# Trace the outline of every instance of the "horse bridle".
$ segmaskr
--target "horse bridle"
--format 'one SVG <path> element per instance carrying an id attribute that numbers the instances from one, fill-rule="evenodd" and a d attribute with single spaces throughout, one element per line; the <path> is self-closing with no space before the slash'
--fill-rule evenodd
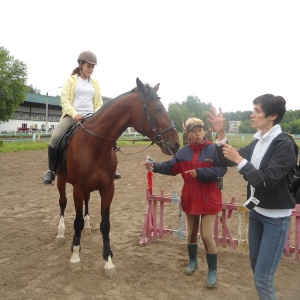
<path id="1" fill-rule="evenodd" d="M 167 136 L 169 137 L 164 141 L 163 134 L 171 130 L 175 130 L 176 132 L 176 128 L 172 120 L 172 125 L 166 128 L 161 131 L 158 131 L 151 116 L 150 112 L 147 105 L 147 101 L 152 98 L 155 99 L 160 99 L 152 89 L 150 87 L 150 91 L 146 99 L 145 97 L 141 92 L 137 92 L 140 96 L 143 106 L 143 112 L 142 116 L 143 120 L 142 121 L 143 127 L 142 132 L 143 136 L 145 136 L 144 131 L 145 133 L 145 119 L 144 117 L 146 113 L 146 115 L 152 129 L 152 130 L 155 134 L 155 136 L 151 139 L 152 143 L 160 144 L 165 145 L 170 138 L 171 138 L 171 134 Z"/>
<path id="2" fill-rule="evenodd" d="M 148 108 L 146 102 L 150 99 L 160 99 L 155 92 L 151 89 L 147 97 L 145 98 L 143 94 L 141 92 L 137 92 L 140 96 L 143 106 L 143 112 L 142 116 L 143 120 L 142 119 L 143 128 L 142 132 L 143 136 L 145 136 L 144 131 L 145 133 L 144 127 L 145 129 L 145 120 L 144 115 L 146 114 L 148 120 L 151 126 L 152 130 L 155 134 L 154 138 L 150 139 L 151 143 L 152 142 L 149 146 L 155 143 L 158 144 L 162 143 L 163 147 L 171 137 L 172 136 L 171 134 L 167 136 L 166 140 L 165 141 L 162 135 L 171 130 L 175 130 L 176 132 L 176 128 L 173 122 L 172 121 L 172 125 L 166 128 L 161 131 L 158 131 L 155 125 Z M 99 135 L 89 130 L 83 125 L 81 121 L 78 122 L 79 127 L 80 126 L 87 132 L 92 135 L 96 137 L 105 139 L 113 141 L 117 141 L 114 139 Z"/>

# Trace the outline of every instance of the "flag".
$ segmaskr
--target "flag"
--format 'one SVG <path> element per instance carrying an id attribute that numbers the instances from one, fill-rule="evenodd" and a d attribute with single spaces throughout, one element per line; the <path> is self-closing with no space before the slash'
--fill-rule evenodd
<path id="1" fill-rule="evenodd" d="M 148 171 L 147 174 L 148 186 L 150 195 L 152 195 L 152 182 L 153 172 Z"/>

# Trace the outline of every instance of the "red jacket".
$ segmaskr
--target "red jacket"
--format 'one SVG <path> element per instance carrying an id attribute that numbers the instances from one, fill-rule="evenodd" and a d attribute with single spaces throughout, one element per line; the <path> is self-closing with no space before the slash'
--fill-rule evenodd
<path id="1" fill-rule="evenodd" d="M 227 171 L 227 167 L 221 163 L 218 157 L 215 144 L 207 141 L 203 144 L 190 144 L 181 148 L 173 159 L 159 163 L 154 163 L 154 172 L 174 176 L 178 174 L 182 175 L 184 182 L 182 190 L 181 199 L 182 208 L 184 212 L 193 215 L 213 214 L 222 210 L 222 193 L 217 187 L 217 178 L 225 175 Z M 192 169 L 196 169 L 197 175 L 196 179 L 189 175 L 184 172 Z"/>

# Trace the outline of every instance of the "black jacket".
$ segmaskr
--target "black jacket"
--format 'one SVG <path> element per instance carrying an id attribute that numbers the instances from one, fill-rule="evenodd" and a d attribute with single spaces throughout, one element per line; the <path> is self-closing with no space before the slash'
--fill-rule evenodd
<path id="1" fill-rule="evenodd" d="M 238 150 L 239 154 L 248 161 L 244 167 L 240 171 L 240 172 L 248 182 L 247 191 L 247 197 L 250 198 L 250 182 L 255 188 L 254 198 L 255 197 L 261 202 L 257 206 L 268 209 L 291 209 L 295 207 L 295 199 L 290 190 L 290 185 L 293 180 L 293 175 L 295 167 L 296 157 L 294 149 L 294 141 L 292 137 L 284 133 L 280 133 L 277 137 L 274 138 L 261 161 L 259 170 L 255 169 L 253 165 L 250 163 L 253 152 L 258 139 L 255 140 L 245 147 Z M 221 145 L 217 149 L 220 160 L 228 166 L 234 166 L 236 164 L 226 159 L 223 154 Z"/>

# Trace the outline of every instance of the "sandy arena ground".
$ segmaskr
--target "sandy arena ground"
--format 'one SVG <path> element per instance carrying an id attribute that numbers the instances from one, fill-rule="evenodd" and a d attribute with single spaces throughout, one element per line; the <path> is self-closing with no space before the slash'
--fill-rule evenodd
<path id="1" fill-rule="evenodd" d="M 157 146 L 153 146 L 145 151 L 138 153 L 143 147 L 124 146 L 120 149 L 125 153 L 136 153 L 130 155 L 117 154 L 123 178 L 116 182 L 116 190 L 111 209 L 111 243 L 114 254 L 113 261 L 118 272 L 111 279 L 105 276 L 102 255 L 102 240 L 99 229 L 100 215 L 100 201 L 98 192 L 92 192 L 90 211 L 92 231 L 89 235 L 83 233 L 80 256 L 82 261 L 82 270 L 73 272 L 68 265 L 71 255 L 70 249 L 73 233 L 74 210 L 71 186 L 68 186 L 68 205 L 66 211 L 66 241 L 62 246 L 56 242 L 57 229 L 59 218 L 58 193 L 56 187 L 46 187 L 41 184 L 41 179 L 47 165 L 47 150 L 4 154 L 0 152 L 0 187 L 1 195 L 0 226 L 0 239 L 2 243 L 0 250 L 0 299 L 14 300 L 21 299 L 70 299 L 75 300 L 110 299 L 114 300 L 151 299 L 221 299 L 225 300 L 244 299 L 257 299 L 249 262 L 248 253 L 218 246 L 219 259 L 218 264 L 219 283 L 217 289 L 206 289 L 205 284 L 207 270 L 203 245 L 199 244 L 200 248 L 198 255 L 199 267 L 193 275 L 188 276 L 183 273 L 188 260 L 186 242 L 175 236 L 166 236 L 161 240 L 157 239 L 144 246 L 139 246 L 145 210 L 145 197 L 147 185 L 146 171 L 142 164 L 148 154 L 157 161 L 166 160 L 170 158 L 162 154 Z M 276 291 L 279 299 L 294 300 L 300 298 L 300 263 L 295 261 L 293 257 L 284 256 L 276 275 Z M 233 195 L 241 204 L 245 199 L 245 182 L 235 169 L 230 169 L 225 177 L 223 195 L 224 201 L 229 201 Z M 154 174 L 154 194 L 159 193 L 162 188 L 166 194 L 176 191 L 180 194 L 182 182 L 181 176 L 173 177 Z M 166 207 L 165 227 L 173 229 L 178 228 L 178 206 L 169 203 Z M 234 213 L 231 222 L 232 230 L 236 232 L 236 223 L 237 217 Z"/>

